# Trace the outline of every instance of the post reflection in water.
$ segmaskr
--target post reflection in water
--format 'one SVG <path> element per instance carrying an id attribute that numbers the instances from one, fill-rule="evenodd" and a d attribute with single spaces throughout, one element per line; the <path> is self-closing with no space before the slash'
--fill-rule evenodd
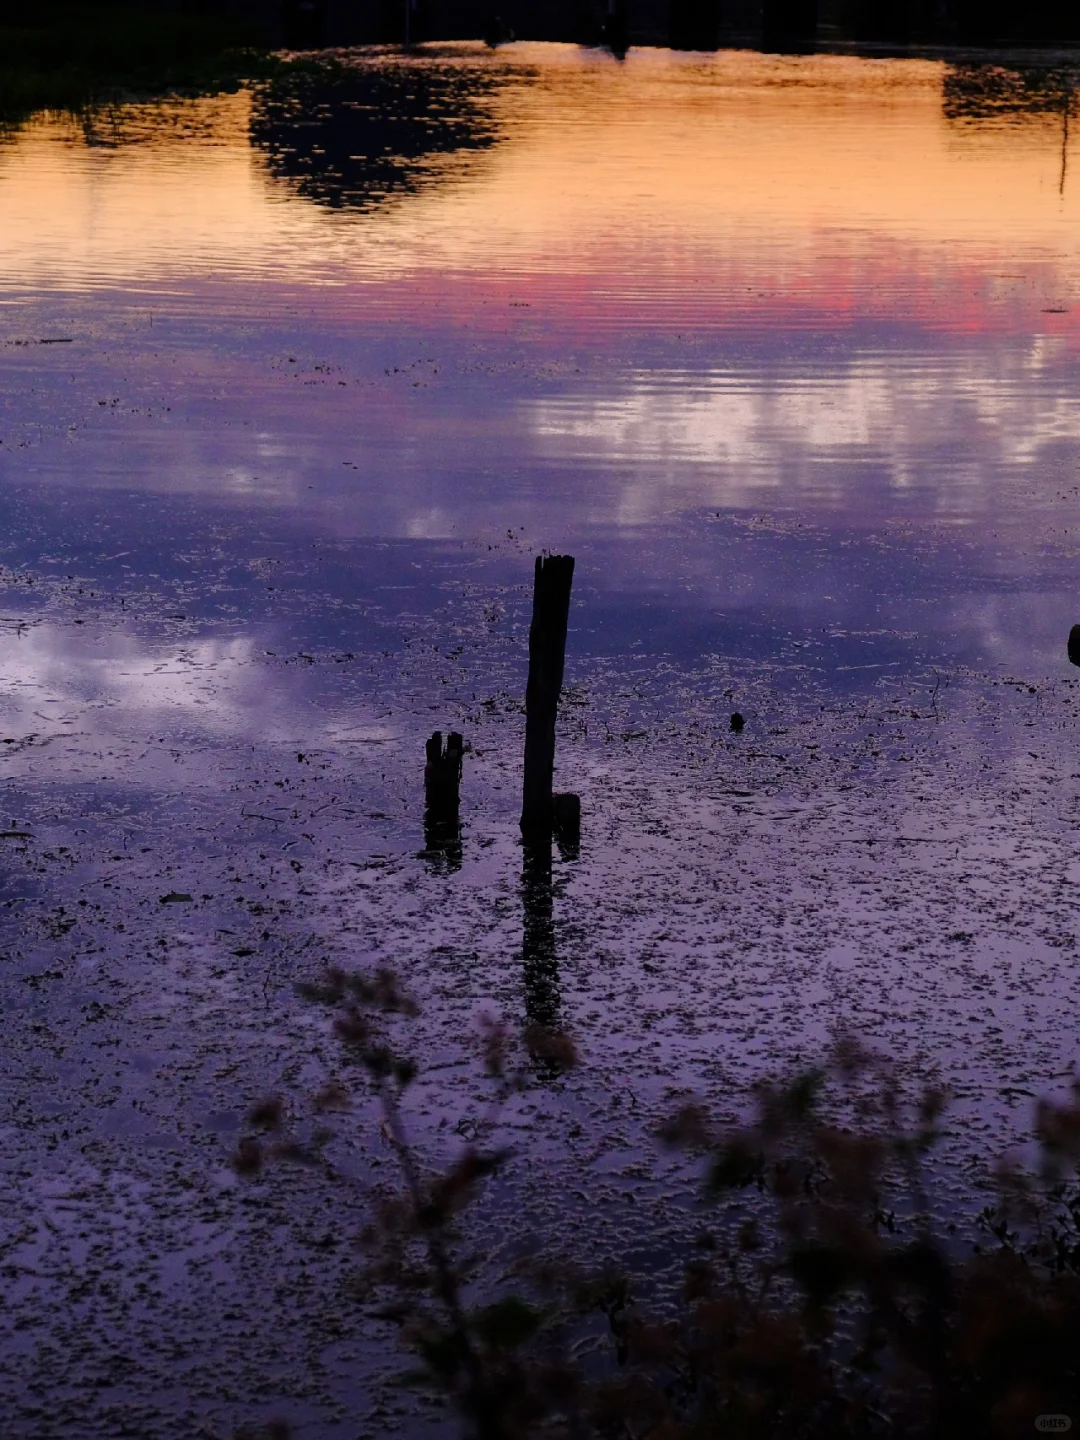
<path id="1" fill-rule="evenodd" d="M 424 833 L 425 849 L 422 854 L 437 872 L 452 872 L 460 869 L 462 861 L 462 833 L 459 815 L 459 789 L 462 769 L 463 739 L 459 732 L 451 732 L 444 747 L 441 732 L 435 731 L 426 744 Z"/>
<path id="2" fill-rule="evenodd" d="M 550 1031 L 558 1029 L 561 1010 L 559 983 L 559 964 L 556 945 L 553 905 L 552 841 L 549 837 L 525 842 L 523 846 L 522 895 L 524 915 L 522 952 L 527 1024 Z"/>
<path id="3" fill-rule="evenodd" d="M 421 856 L 435 873 L 452 873 L 461 869 L 463 855 L 462 828 L 456 808 L 451 814 L 429 806 L 424 815 L 424 849 Z"/>
<path id="4" fill-rule="evenodd" d="M 550 836 L 524 840 L 522 873 L 523 937 L 522 951 L 526 1020 L 530 1028 L 551 1035 L 560 1030 L 562 1022 L 562 1003 L 554 913 L 556 885 L 553 875 L 553 844 Z M 563 861 L 577 860 L 579 852 L 578 836 L 573 826 L 564 830 L 556 829 L 559 853 Z M 550 1076 L 560 1073 L 563 1065 L 555 1047 L 550 1055 L 545 1055 L 543 1045 L 534 1046 L 534 1060 L 539 1073 Z"/>

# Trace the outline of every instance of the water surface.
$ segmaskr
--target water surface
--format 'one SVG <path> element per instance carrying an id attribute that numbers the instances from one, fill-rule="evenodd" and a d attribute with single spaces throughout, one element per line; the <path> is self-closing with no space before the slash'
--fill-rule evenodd
<path id="1" fill-rule="evenodd" d="M 419 1047 L 435 1068 L 413 1121 L 438 1149 L 476 1102 L 464 1037 L 482 1007 L 569 1026 L 587 1063 L 559 1087 L 539 1075 L 510 1120 L 524 1157 L 484 1214 L 496 1266 L 530 1228 L 618 1254 L 659 1214 L 674 1258 L 693 1223 L 679 1169 L 646 1136 L 687 1090 L 737 1116 L 753 1077 L 811 1061 L 844 1029 L 949 1085 L 964 1126 L 937 1174 L 941 1208 L 970 1212 L 995 1154 L 1028 1134 L 1033 1097 L 1066 1087 L 1076 1036 L 1077 698 L 1064 641 L 1076 612 L 1080 206 L 1068 135 L 1069 75 L 961 70 L 936 62 L 632 51 L 627 59 L 556 45 L 352 55 L 334 78 L 29 123 L 0 142 L 0 696 L 5 1064 L 6 1409 L 18 1435 L 85 1435 L 88 1392 L 98 1432 L 163 1436 L 285 1413 L 310 1437 L 353 1433 L 336 1404 L 364 1410 L 375 1434 L 395 1422 L 378 1397 L 387 1344 L 340 1296 L 346 1233 L 389 1160 L 361 1115 L 338 1144 L 356 1193 L 305 1174 L 238 1185 L 226 1163 L 252 1099 L 278 1087 L 302 1116 L 335 1047 L 292 988 L 327 962 L 396 964 L 426 1002 Z M 516 827 L 531 559 L 544 547 L 577 555 L 558 783 L 583 795 L 581 855 L 524 871 Z M 447 846 L 423 829 L 422 741 L 436 727 L 469 740 L 460 841 Z"/>

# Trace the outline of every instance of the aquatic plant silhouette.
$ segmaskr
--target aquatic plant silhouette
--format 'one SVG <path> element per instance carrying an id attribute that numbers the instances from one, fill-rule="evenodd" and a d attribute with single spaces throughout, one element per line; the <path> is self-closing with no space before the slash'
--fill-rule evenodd
<path id="1" fill-rule="evenodd" d="M 891 1065 L 850 1040 L 839 1041 L 819 1068 L 756 1087 L 756 1116 L 739 1131 L 717 1126 L 701 1106 L 689 1105 L 671 1117 L 658 1140 L 701 1159 L 704 1220 L 677 1294 L 649 1300 L 650 1277 L 627 1269 L 588 1274 L 550 1251 L 523 1268 L 516 1288 L 479 1297 L 460 1222 L 469 1206 L 511 1155 L 499 1138 L 499 1115 L 509 1096 L 530 1084 L 529 1064 L 514 1061 L 515 1039 L 502 1024 L 486 1023 L 480 1048 L 491 1103 L 449 1166 L 428 1164 L 407 1133 L 401 1101 L 419 1070 L 400 1037 L 419 1009 L 390 970 L 364 977 L 333 969 L 303 992 L 332 1012 L 334 1031 L 381 1108 L 383 1130 L 397 1158 L 401 1187 L 378 1202 L 361 1239 L 366 1261 L 356 1287 L 376 1314 L 395 1325 L 420 1364 L 409 1378 L 441 1393 L 457 1413 L 463 1434 L 493 1440 L 523 1437 L 732 1437 L 1004 1436 L 1030 1432 L 1037 1416 L 1075 1415 L 1080 1404 L 1080 1187 L 1080 1081 L 1067 1104 L 1041 1103 L 1035 1124 L 1043 1163 L 1038 1174 L 1002 1166 L 996 1200 L 977 1217 L 982 1238 L 969 1253 L 933 1218 L 922 1181 L 926 1157 L 941 1137 L 946 1096 L 932 1089 L 906 1099 Z M 533 1024 L 524 1033 L 524 1051 L 557 1072 L 577 1063 L 572 1041 L 549 1027 Z M 233 1161 L 240 1173 L 255 1173 L 266 1154 L 304 1158 L 288 1137 L 267 1141 L 246 1135 Z M 251 1125 L 278 1131 L 282 1105 L 271 1099 L 249 1116 Z M 335 1081 L 318 1102 L 326 1110 L 346 1108 L 351 1096 Z"/>

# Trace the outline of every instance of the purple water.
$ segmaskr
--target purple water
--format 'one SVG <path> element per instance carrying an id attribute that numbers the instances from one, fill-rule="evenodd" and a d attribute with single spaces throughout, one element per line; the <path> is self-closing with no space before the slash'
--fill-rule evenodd
<path id="1" fill-rule="evenodd" d="M 1080 213 L 1062 107 L 935 62 L 631 52 L 626 61 L 558 45 L 357 55 L 337 82 L 32 120 L 0 142 L 0 652 L 5 1358 L 0 1397 L 11 1435 L 190 1436 L 281 1413 L 312 1438 L 421 1426 L 380 1380 L 395 1358 L 385 1334 L 342 1296 L 366 1184 L 392 1167 L 366 1109 L 343 1124 L 332 1154 L 353 1181 L 285 1171 L 242 1185 L 227 1165 L 250 1102 L 277 1088 L 301 1118 L 337 1053 L 322 1016 L 293 993 L 325 963 L 393 963 L 424 1002 L 414 1132 L 440 1155 L 480 1104 L 468 1038 L 481 1011 L 558 1020 L 580 1041 L 584 1066 L 554 1087 L 540 1074 L 507 1120 L 521 1155 L 482 1215 L 495 1269 L 528 1232 L 613 1256 L 693 1227 L 684 1169 L 648 1137 L 687 1091 L 736 1118 L 753 1079 L 814 1062 L 840 1030 L 895 1056 L 903 1075 L 948 1083 L 960 1126 L 937 1172 L 941 1208 L 972 1214 L 997 1155 L 1028 1137 L 1034 1096 L 1064 1091 L 1077 1053 L 1078 694 L 1064 646 L 1077 601 Z M 532 558 L 545 547 L 577 556 L 557 780 L 583 797 L 581 855 L 555 858 L 543 954 L 528 956 L 517 818 Z M 467 737 L 460 856 L 433 849 L 423 827 L 423 740 L 436 728 Z"/>

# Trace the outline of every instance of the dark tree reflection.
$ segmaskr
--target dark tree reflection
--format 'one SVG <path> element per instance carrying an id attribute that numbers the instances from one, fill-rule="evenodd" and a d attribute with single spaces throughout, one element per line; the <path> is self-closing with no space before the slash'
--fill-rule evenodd
<path id="1" fill-rule="evenodd" d="M 492 96 L 507 76 L 495 66 L 488 72 L 440 58 L 404 61 L 394 58 L 356 64 L 324 65 L 284 76 L 261 89 L 256 96 L 251 121 L 252 143 L 264 152 L 271 174 L 292 184 L 304 197 L 329 207 L 373 208 L 396 194 L 416 192 L 439 175 L 441 157 L 452 152 L 485 150 L 500 138 L 491 107 Z"/>

